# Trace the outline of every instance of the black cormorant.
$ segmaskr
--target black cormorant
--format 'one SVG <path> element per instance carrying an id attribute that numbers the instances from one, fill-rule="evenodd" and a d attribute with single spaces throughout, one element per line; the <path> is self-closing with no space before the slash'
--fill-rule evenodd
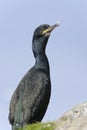
<path id="1" fill-rule="evenodd" d="M 11 99 L 9 113 L 9 119 L 10 123 L 12 126 L 12 130 L 16 130 L 16 128 L 18 128 L 22 127 L 27 124 L 31 123 L 40 122 L 42 119 L 45 113 L 49 102 L 51 91 L 50 71 L 49 64 L 45 51 L 45 50 L 47 43 L 49 37 L 51 32 L 54 28 L 58 26 L 58 24 L 56 24 L 52 26 L 46 24 L 38 26 L 34 32 L 32 43 L 32 48 L 34 55 L 36 61 L 34 66 L 27 72 L 20 82 L 18 86 L 13 94 L 12 98 Z"/>

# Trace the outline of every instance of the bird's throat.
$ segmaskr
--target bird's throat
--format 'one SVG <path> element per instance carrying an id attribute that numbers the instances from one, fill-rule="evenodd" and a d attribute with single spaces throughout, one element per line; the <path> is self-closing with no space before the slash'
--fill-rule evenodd
<path id="1" fill-rule="evenodd" d="M 35 63 L 36 68 L 44 69 L 45 70 L 49 70 L 49 64 L 48 59 L 46 55 L 38 55 L 36 58 L 36 65 Z"/>

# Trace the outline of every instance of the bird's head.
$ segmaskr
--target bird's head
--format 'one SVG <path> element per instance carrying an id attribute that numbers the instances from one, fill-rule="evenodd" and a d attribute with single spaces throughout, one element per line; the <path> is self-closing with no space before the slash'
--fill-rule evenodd
<path id="1" fill-rule="evenodd" d="M 32 47 L 33 49 L 34 55 L 44 52 L 45 50 L 46 45 L 49 37 L 52 31 L 53 30 L 59 25 L 57 24 L 56 24 L 52 26 L 51 26 L 47 24 L 42 24 L 44 25 L 41 25 L 35 29 L 33 37 L 33 43 Z"/>

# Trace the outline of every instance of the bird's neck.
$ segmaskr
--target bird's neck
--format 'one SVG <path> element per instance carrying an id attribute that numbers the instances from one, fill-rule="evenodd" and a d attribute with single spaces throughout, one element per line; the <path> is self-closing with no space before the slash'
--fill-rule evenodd
<path id="1" fill-rule="evenodd" d="M 44 70 L 49 72 L 49 64 L 48 59 L 46 55 L 47 54 L 42 54 L 38 55 L 35 59 L 36 59 L 35 67 L 40 69 L 44 69 Z"/>

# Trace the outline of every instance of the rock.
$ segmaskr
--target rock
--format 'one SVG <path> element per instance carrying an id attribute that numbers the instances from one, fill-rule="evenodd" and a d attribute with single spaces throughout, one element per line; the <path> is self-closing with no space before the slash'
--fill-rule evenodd
<path id="1" fill-rule="evenodd" d="M 54 130 L 87 130 L 87 102 L 80 104 L 74 107 L 63 115 L 60 119 L 59 118 L 57 122 L 56 120 L 56 129 Z"/>

